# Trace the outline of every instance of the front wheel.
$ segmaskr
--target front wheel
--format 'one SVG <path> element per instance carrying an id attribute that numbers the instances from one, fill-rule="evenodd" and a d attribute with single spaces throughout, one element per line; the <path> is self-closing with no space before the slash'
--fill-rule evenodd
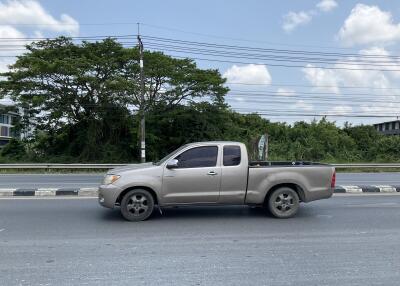
<path id="1" fill-rule="evenodd" d="M 123 198 L 121 202 L 121 212 L 124 218 L 130 221 L 136 221 L 134 222 L 146 220 L 152 213 L 154 208 L 154 201 L 153 197 L 147 190 L 141 189 L 135 189 L 128 192 Z"/>
<path id="2" fill-rule="evenodd" d="M 278 218 L 289 218 L 295 215 L 299 208 L 299 197 L 297 193 L 292 189 L 287 187 L 283 187 L 275 190 L 270 196 L 268 200 L 268 209 L 272 215 Z"/>

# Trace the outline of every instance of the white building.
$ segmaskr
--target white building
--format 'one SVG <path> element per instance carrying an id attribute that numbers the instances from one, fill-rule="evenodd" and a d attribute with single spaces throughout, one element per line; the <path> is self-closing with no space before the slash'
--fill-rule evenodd
<path id="1" fill-rule="evenodd" d="M 19 135 L 15 132 L 13 128 L 17 118 L 19 117 L 19 113 L 15 112 L 9 110 L 10 106 L 11 105 L 5 105 L 0 103 L 0 148 L 8 143 L 11 138 L 19 138 Z"/>

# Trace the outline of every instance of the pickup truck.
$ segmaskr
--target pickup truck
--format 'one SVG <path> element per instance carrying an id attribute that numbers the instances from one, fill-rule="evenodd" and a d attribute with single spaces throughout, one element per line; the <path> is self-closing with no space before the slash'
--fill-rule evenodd
<path id="1" fill-rule="evenodd" d="M 110 209 L 119 206 L 123 217 L 130 221 L 141 221 L 149 218 L 156 206 L 160 209 L 169 206 L 192 205 L 246 205 L 263 207 L 277 218 L 288 218 L 293 216 L 298 212 L 300 202 L 308 202 L 331 197 L 335 186 L 335 169 L 331 165 L 308 162 L 275 162 L 263 161 L 249 162 L 247 150 L 244 144 L 236 142 L 218 141 L 214 142 L 201 142 L 184 145 L 157 162 L 129 165 L 108 171 L 99 189 L 99 204 Z"/>

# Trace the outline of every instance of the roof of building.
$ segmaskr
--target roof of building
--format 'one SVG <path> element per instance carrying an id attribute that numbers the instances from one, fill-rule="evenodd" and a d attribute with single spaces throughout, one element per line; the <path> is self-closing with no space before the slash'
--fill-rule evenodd
<path id="1" fill-rule="evenodd" d="M 391 123 L 396 122 L 400 122 L 400 119 L 396 119 L 398 120 L 387 121 L 379 123 L 372 124 L 374 125 L 374 126 L 382 124 Z"/>

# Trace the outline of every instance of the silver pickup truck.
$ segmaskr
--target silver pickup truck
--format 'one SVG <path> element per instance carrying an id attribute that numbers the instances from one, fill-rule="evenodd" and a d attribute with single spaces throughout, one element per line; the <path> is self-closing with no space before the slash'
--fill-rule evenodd
<path id="1" fill-rule="evenodd" d="M 139 221 L 147 219 L 152 213 L 156 205 L 160 208 L 171 206 L 188 205 L 247 205 L 264 207 L 274 216 L 280 218 L 289 218 L 296 214 L 300 202 L 307 202 L 331 197 L 335 186 L 335 168 L 329 165 L 306 162 L 249 162 L 246 146 L 241 142 L 201 142 L 184 145 L 161 160 L 154 163 L 129 165 L 111 170 L 105 175 L 103 182 L 99 189 L 99 202 L 103 207 L 112 208 L 119 205 L 124 218 L 131 221 Z"/>

